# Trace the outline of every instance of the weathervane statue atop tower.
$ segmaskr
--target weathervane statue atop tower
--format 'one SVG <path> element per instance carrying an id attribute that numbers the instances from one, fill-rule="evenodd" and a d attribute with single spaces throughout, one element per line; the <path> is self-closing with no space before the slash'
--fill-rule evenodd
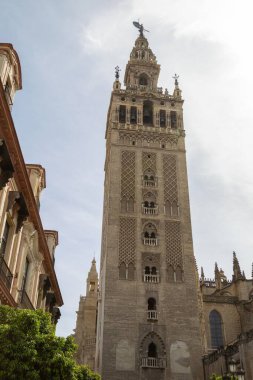
<path id="1" fill-rule="evenodd" d="M 143 24 L 140 24 L 138 20 L 138 22 L 134 21 L 133 24 L 137 29 L 139 29 L 140 36 L 143 37 L 144 35 L 143 36 L 143 31 L 149 32 L 148 30 L 144 29 L 144 28 Z"/>

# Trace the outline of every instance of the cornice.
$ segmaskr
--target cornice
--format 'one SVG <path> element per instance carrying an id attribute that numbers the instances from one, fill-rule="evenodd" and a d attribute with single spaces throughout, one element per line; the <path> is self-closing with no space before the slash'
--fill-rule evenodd
<path id="1" fill-rule="evenodd" d="M 11 157 L 12 163 L 15 169 L 14 176 L 19 188 L 23 195 L 27 206 L 30 218 L 33 223 L 35 228 L 38 232 L 39 244 L 44 259 L 45 267 L 49 275 L 52 287 L 55 293 L 56 300 L 58 305 L 61 306 L 63 302 L 59 286 L 48 247 L 39 213 L 28 175 L 27 170 L 17 136 L 10 110 L 6 100 L 2 84 L 0 81 L 0 138 L 4 139 Z"/>
<path id="2" fill-rule="evenodd" d="M 19 57 L 12 44 L 8 43 L 0 43 L 0 51 L 2 50 L 8 54 L 10 58 L 12 63 L 13 63 L 13 56 L 15 60 L 14 65 L 16 62 L 17 68 L 16 76 L 18 88 L 19 90 L 22 89 L 22 75 L 20 62 Z"/>

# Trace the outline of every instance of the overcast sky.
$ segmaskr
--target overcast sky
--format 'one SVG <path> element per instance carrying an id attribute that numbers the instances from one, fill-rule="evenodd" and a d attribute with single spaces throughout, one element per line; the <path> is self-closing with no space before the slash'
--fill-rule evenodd
<path id="1" fill-rule="evenodd" d="M 59 231 L 59 246 L 56 251 L 56 270 L 65 304 L 57 331 L 59 335 L 69 335 L 74 327 L 80 294 L 84 295 L 86 278 L 94 252 L 97 260 L 100 256 L 100 245 L 105 149 L 104 135 L 107 112 L 114 76 L 114 68 L 117 64 L 122 68 L 121 79 L 133 45 L 138 34 L 131 22 L 139 19 L 150 32 L 146 35 L 161 67 L 159 85 L 173 91 L 173 74 L 178 72 L 180 85 L 185 100 L 184 113 L 194 246 L 198 267 L 204 266 L 206 277 L 213 277 L 215 260 L 230 278 L 232 270 L 232 250 L 236 251 L 242 268 L 250 277 L 253 258 L 253 154 L 252 146 L 253 130 L 252 90 L 253 86 L 252 69 L 253 65 L 252 40 L 253 33 L 252 2 L 248 0 L 241 2 L 233 0 L 107 0 L 42 0 L 0 0 L 0 42 L 11 42 L 18 53 L 22 64 L 23 90 L 17 93 L 13 109 L 13 117 L 26 163 L 40 163 L 45 167 L 47 186 L 42 195 L 41 204 L 41 215 L 45 229 L 55 229 Z"/>

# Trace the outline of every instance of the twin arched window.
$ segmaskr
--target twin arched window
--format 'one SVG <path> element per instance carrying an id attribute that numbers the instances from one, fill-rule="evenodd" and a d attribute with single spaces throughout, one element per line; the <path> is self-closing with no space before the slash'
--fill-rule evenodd
<path id="1" fill-rule="evenodd" d="M 135 270 L 134 265 L 133 263 L 129 263 L 127 267 L 124 262 L 122 262 L 119 267 L 119 279 L 124 280 L 134 280 L 134 274 Z"/>
<path id="2" fill-rule="evenodd" d="M 211 344 L 212 348 L 216 348 L 220 347 L 224 345 L 223 332 L 223 325 L 221 316 L 219 312 L 215 310 L 212 310 L 209 315 L 210 330 L 211 336 Z"/>

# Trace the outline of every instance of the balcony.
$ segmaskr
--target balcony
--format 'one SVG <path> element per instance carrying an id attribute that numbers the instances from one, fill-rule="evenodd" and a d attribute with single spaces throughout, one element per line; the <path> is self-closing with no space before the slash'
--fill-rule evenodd
<path id="1" fill-rule="evenodd" d="M 25 290 L 21 290 L 19 296 L 19 307 L 23 309 L 34 309 L 34 307 L 31 301 L 30 300 L 28 295 Z"/>
<path id="2" fill-rule="evenodd" d="M 147 313 L 147 320 L 152 320 L 157 321 L 158 319 L 158 314 L 156 310 L 148 310 Z"/>
<path id="3" fill-rule="evenodd" d="M 158 206 L 150 207 L 145 207 L 143 204 L 142 206 L 142 210 L 143 214 L 148 215 L 157 215 L 158 213 Z"/>
<path id="4" fill-rule="evenodd" d="M 13 276 L 8 267 L 3 257 L 4 256 L 0 256 L 0 278 L 5 285 L 10 291 L 11 287 Z"/>
<path id="5" fill-rule="evenodd" d="M 141 359 L 141 367 L 144 368 L 165 368 L 166 366 L 166 359 L 160 358 L 146 357 Z"/>
<path id="6" fill-rule="evenodd" d="M 150 274 L 144 274 L 144 282 L 153 283 L 159 283 L 160 281 L 159 275 L 158 274 L 154 275 Z"/>
<path id="7" fill-rule="evenodd" d="M 158 239 L 156 238 L 146 238 L 144 237 L 143 241 L 144 245 L 153 246 L 157 246 L 158 244 Z"/>

